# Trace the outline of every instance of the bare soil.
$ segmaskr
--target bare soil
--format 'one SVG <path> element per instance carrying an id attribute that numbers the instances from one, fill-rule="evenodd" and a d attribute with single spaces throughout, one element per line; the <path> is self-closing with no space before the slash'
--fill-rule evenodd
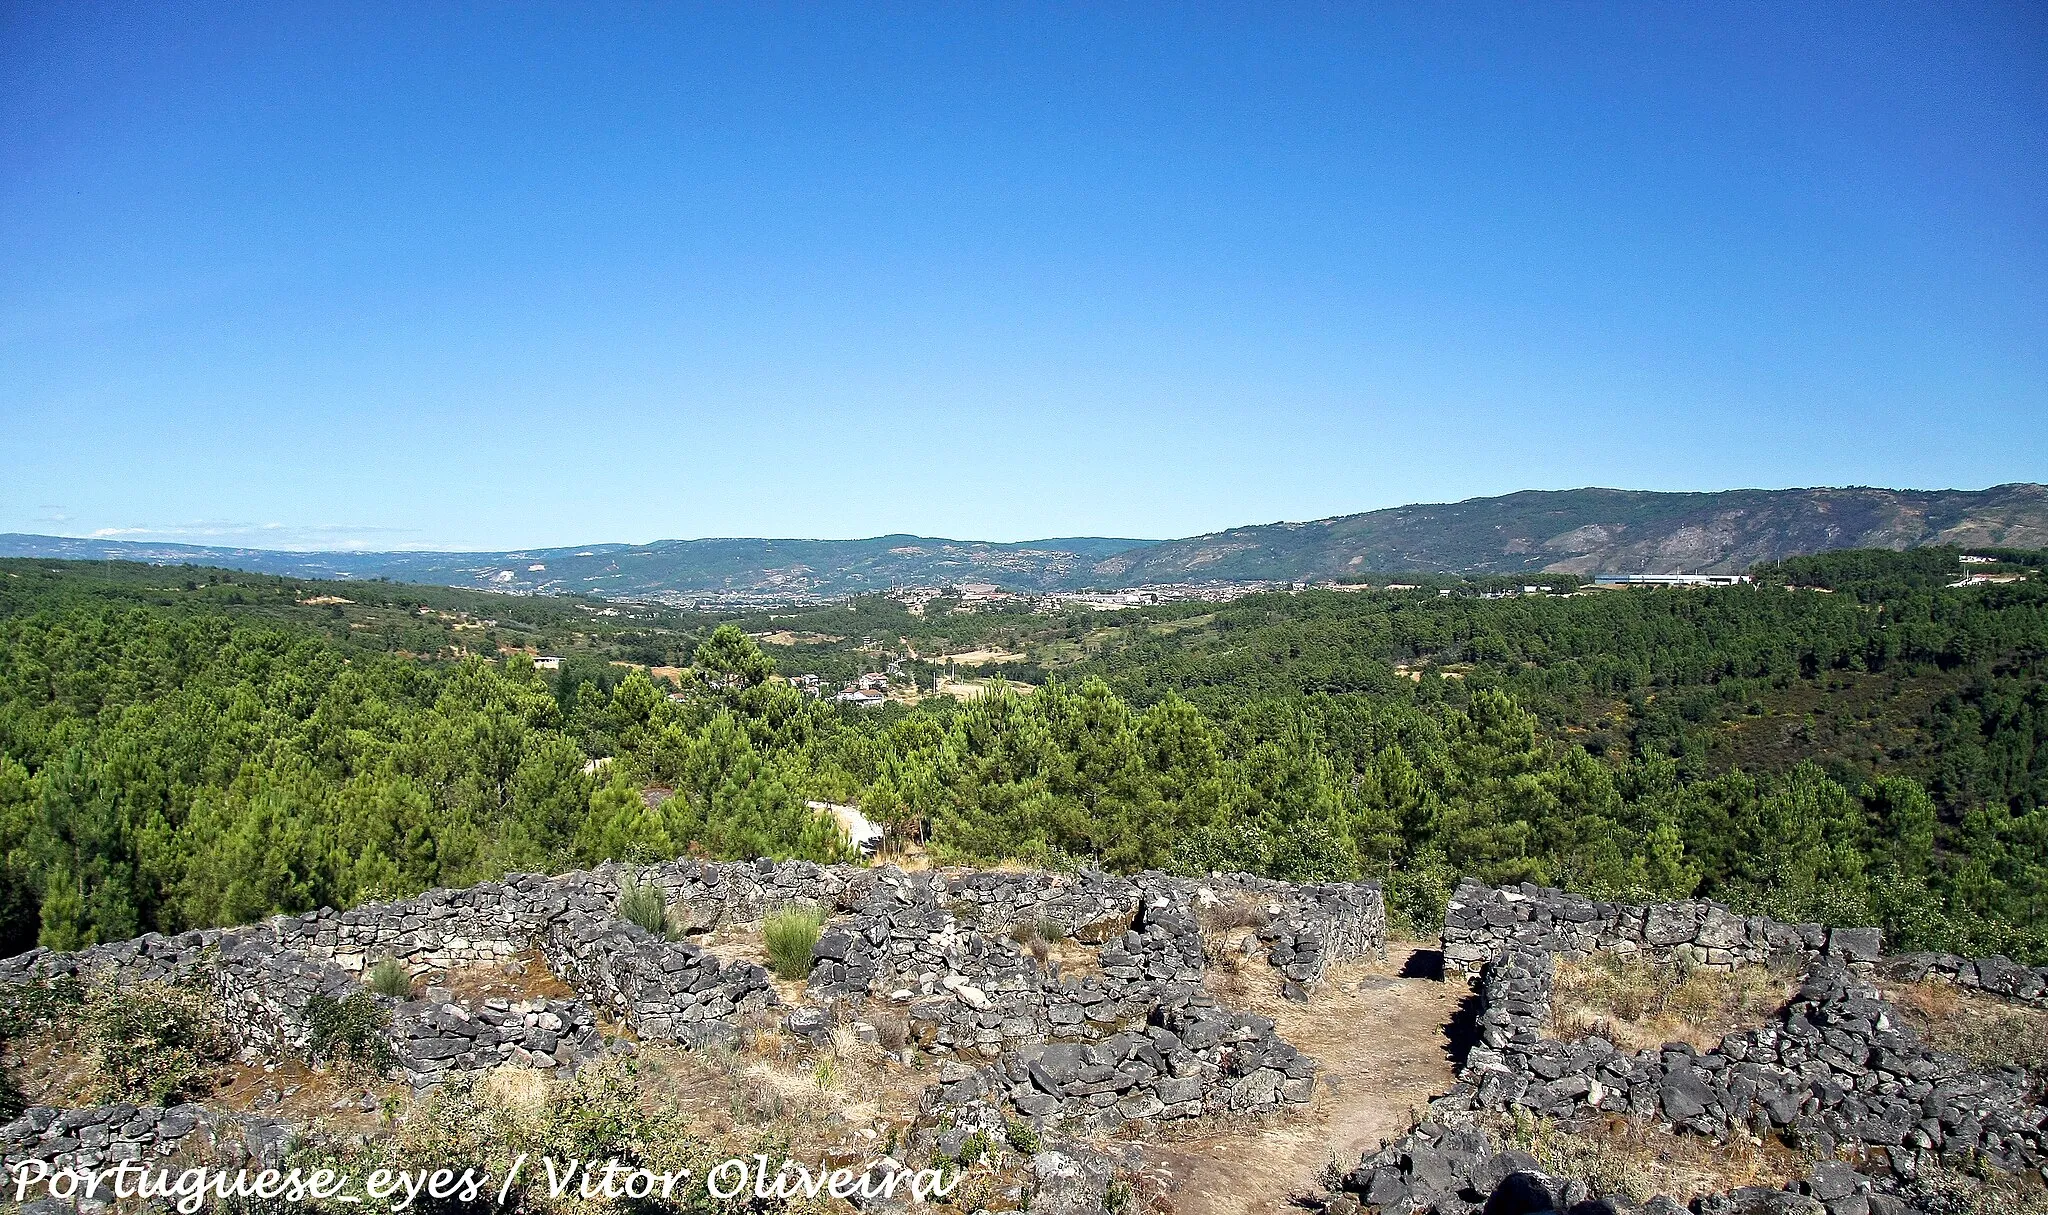
<path id="1" fill-rule="evenodd" d="M 1229 1002 L 1274 1018 L 1279 1035 L 1319 1060 L 1324 1071 L 1308 1112 L 1258 1123 L 1209 1129 L 1196 1137 L 1160 1145 L 1150 1152 L 1173 1181 L 1172 1209 L 1180 1215 L 1232 1215 L 1299 1210 L 1332 1160 L 1347 1169 L 1363 1154 L 1406 1132 L 1429 1099 L 1453 1086 L 1457 1013 L 1470 992 L 1464 983 L 1439 981 L 1440 957 L 1433 945 L 1390 944 L 1385 965 L 1334 967 L 1328 980 L 1303 1006 L 1280 999 L 1276 981 L 1266 993 L 1249 976 L 1230 983 Z"/>
<path id="2" fill-rule="evenodd" d="M 997 648 L 979 648 L 961 653 L 929 656 L 926 660 L 935 663 L 949 662 L 957 666 L 971 666 L 1023 662 L 1027 657 L 1025 653 Z"/>
<path id="3" fill-rule="evenodd" d="M 430 987 L 448 990 L 456 1003 L 480 1003 L 489 997 L 516 1001 L 543 999 L 569 1000 L 580 998 L 574 989 L 554 975 L 539 950 L 528 950 L 501 964 L 483 964 L 433 972 L 414 978 L 414 994 L 422 998 Z"/>

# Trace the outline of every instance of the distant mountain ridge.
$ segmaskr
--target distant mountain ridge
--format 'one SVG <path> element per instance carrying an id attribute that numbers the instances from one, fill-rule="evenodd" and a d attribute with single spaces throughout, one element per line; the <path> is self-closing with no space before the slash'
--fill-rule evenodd
<path id="1" fill-rule="evenodd" d="M 0 556 L 206 564 L 265 573 L 324 579 L 376 578 L 532 594 L 585 593 L 617 598 L 734 595 L 833 597 L 888 590 L 893 586 L 983 582 L 1018 590 L 1049 590 L 1087 581 L 1091 563 L 1149 543 L 1127 538 L 1084 537 L 1002 543 L 897 535 L 852 540 L 721 538 L 658 541 L 643 545 L 611 543 L 489 552 L 294 552 L 0 534 Z"/>
<path id="2" fill-rule="evenodd" d="M 1318 580 L 1397 572 L 1478 573 L 1740 572 L 1757 562 L 1830 549 L 1929 545 L 2048 547 L 2048 485 L 2017 483 L 1976 490 L 1896 490 L 1864 487 L 1671 493 L 1596 488 L 1521 492 L 1454 503 L 1404 506 L 1309 522 L 1257 525 L 1167 542 L 1084 536 L 1004 544 L 902 535 L 853 540 L 715 538 L 483 552 L 297 552 L 0 534 L 0 556 L 204 564 L 310 578 L 376 578 L 528 593 L 582 592 L 619 598 L 736 594 L 834 597 L 912 585 L 983 582 L 1021 591 L 1122 587 L 1184 581 Z"/>
<path id="3" fill-rule="evenodd" d="M 1905 548 L 1929 545 L 2036 547 L 2048 545 L 2048 485 L 2018 482 L 1982 490 L 1897 490 L 1863 487 L 1673 493 L 1592 488 L 1560 491 L 1527 491 L 1454 503 L 1405 506 L 1310 522 L 1254 526 L 1153 545 L 1095 563 L 1096 575 L 1134 585 L 1210 578 L 1230 580 L 1336 578 L 1379 572 L 1494 573 L 1733 573 L 1762 561 L 1839 548 Z"/>

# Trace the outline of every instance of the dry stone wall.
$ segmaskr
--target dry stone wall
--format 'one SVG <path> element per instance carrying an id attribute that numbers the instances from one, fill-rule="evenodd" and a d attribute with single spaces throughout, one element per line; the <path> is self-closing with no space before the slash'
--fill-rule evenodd
<path id="1" fill-rule="evenodd" d="M 1711 1137 L 1792 1129 L 1806 1142 L 1854 1144 L 1942 1156 L 1983 1158 L 2010 1172 L 2040 1166 L 2048 1114 L 2031 1102 L 2027 1077 L 2017 1069 L 1977 1072 L 1964 1059 L 1924 1047 L 1878 994 L 1841 967 L 1824 961 L 1810 972 L 1792 1002 L 1771 1022 L 1724 1037 L 1717 1048 L 1703 1052 L 1681 1043 L 1629 1055 L 1597 1035 L 1566 1043 L 1548 1037 L 1553 956 L 1513 948 L 1489 964 L 1481 978 L 1480 1044 L 1471 1050 L 1461 1084 L 1447 1100 L 1485 1109 L 1519 1108 L 1566 1121 L 1594 1111 L 1652 1118 Z"/>
<path id="2" fill-rule="evenodd" d="M 1922 952 L 1884 958 L 1878 970 L 1885 978 L 1898 982 L 1943 981 L 1959 988 L 1984 992 L 2013 1002 L 2048 1008 L 2048 967 L 2025 967 L 2002 956 L 1974 959 L 1948 954 Z"/>
<path id="3" fill-rule="evenodd" d="M 155 1161 L 185 1152 L 202 1155 L 209 1160 L 245 1160 L 277 1164 L 292 1139 L 291 1129 L 274 1119 L 209 1110 L 196 1104 L 162 1107 L 110 1104 L 74 1110 L 34 1107 L 0 1128 L 0 1159 L 10 1166 L 35 1159 L 57 1168 L 100 1169 L 126 1161 Z"/>
<path id="4" fill-rule="evenodd" d="M 592 1007 L 582 1000 L 512 1000 L 493 997 L 471 1007 L 455 1002 L 423 1001 L 402 1003 L 393 1010 L 392 1037 L 400 1070 L 417 1086 L 448 1073 L 480 1071 L 506 1064 L 538 1069 L 574 1068 L 604 1053 L 605 1048 Z"/>
<path id="5" fill-rule="evenodd" d="M 1453 893 L 1447 908 L 1443 937 L 1446 966 L 1471 974 L 1512 946 L 1574 959 L 1601 953 L 1666 961 L 1681 957 L 1714 967 L 1767 962 L 1775 958 L 1832 958 L 1845 963 L 1875 963 L 1881 952 L 1881 934 L 1874 928 L 1827 928 L 1817 924 L 1790 924 L 1741 914 L 1721 904 L 1705 900 L 1648 905 L 1602 902 L 1531 884 L 1496 889 L 1466 878 Z"/>
<path id="6" fill-rule="evenodd" d="M 715 955 L 687 942 L 665 940 L 636 925 L 618 920 L 582 918 L 554 923 L 541 943 L 551 969 L 565 981 L 597 1001 L 646 1038 L 679 1041 L 694 1046 L 735 1039 L 738 1030 L 732 1019 L 738 1014 L 767 1008 L 779 1003 L 764 968 L 748 962 L 722 963 Z"/>
<path id="7" fill-rule="evenodd" d="M 1163 992 L 1148 1022 L 1090 1041 L 1044 1042 L 1004 1052 L 995 1062 L 977 1068 L 953 1063 L 927 1097 L 932 1108 L 990 1105 L 1010 1110 L 1037 1125 L 1072 1130 L 1109 1130 L 1133 1121 L 1170 1121 L 1224 1113 L 1260 1115 L 1306 1105 L 1313 1095 L 1318 1063 L 1278 1037 L 1270 1020 L 1253 1013 L 1221 1009 L 1196 986 L 1178 985 Z"/>
<path id="8" fill-rule="evenodd" d="M 1225 1112 L 1259 1114 L 1307 1102 L 1317 1065 L 1276 1036 L 1269 1019 L 1218 1007 L 1205 991 L 1204 915 L 1229 903 L 1256 914 L 1256 943 L 1291 992 L 1321 981 L 1331 962 L 1385 956 L 1385 907 L 1375 884 L 1299 886 L 1242 877 L 1017 873 L 904 874 L 896 870 L 765 862 L 718 864 L 681 860 L 642 868 L 611 866 L 549 878 L 531 874 L 342 912 L 325 909 L 242 928 L 142 938 L 64 955 L 40 950 L 0 962 L 0 984 L 110 975 L 119 984 L 163 978 L 212 988 L 229 1037 L 252 1060 L 309 1051 L 313 996 L 344 999 L 363 991 L 363 974 L 388 958 L 420 978 L 535 953 L 578 995 L 566 1000 L 378 1000 L 389 1013 L 397 1074 L 423 1089 L 454 1074 L 507 1064 L 543 1069 L 573 1068 L 609 1049 L 598 1016 L 615 1017 L 645 1038 L 698 1046 L 736 1038 L 742 1018 L 780 1005 L 766 970 L 750 962 L 721 960 L 686 935 L 753 921 L 790 903 L 818 906 L 830 917 L 814 951 L 806 1004 L 787 1019 L 791 1028 L 823 1036 L 843 1000 L 881 1000 L 902 1006 L 919 1045 L 945 1060 L 931 1107 L 1091 1128 Z M 669 939 L 619 918 L 623 882 L 657 887 L 684 939 Z M 1062 973 L 1011 939 L 1020 924 L 1090 949 L 1089 974 Z M 8 1129 L 21 1142 L 63 1139 L 59 1123 L 107 1124 L 117 1113 L 39 1111 Z"/>
<path id="9" fill-rule="evenodd" d="M 1485 1130 L 1428 1120 L 1400 1139 L 1370 1153 L 1344 1177 L 1339 1192 L 1323 1204 L 1325 1215 L 1352 1215 L 1364 1206 L 1384 1211 L 1436 1213 L 1440 1215 L 1535 1215 L 1547 1212 L 1568 1212 L 1572 1215 L 1685 1215 L 1686 1209 L 1666 1195 L 1638 1203 L 1620 1195 L 1596 1195 L 1583 1179 L 1553 1177 L 1542 1171 L 1536 1158 L 1516 1148 L 1500 1148 Z M 1839 1160 L 1822 1160 L 1805 1176 L 1780 1188 L 1746 1187 L 1697 1199 L 1692 1209 L 1702 1215 L 1907 1215 L 1912 1209 L 1891 1194 L 1885 1179 L 1865 1176 Z"/>
<path id="10" fill-rule="evenodd" d="M 1146 873 L 1124 885 L 1094 880 L 1067 894 L 1046 874 L 1029 884 L 976 882 L 971 900 L 995 924 L 1026 924 L 1049 908 L 1099 941 L 1099 975 L 1063 975 L 1010 947 L 979 948 L 989 937 L 950 918 L 927 943 L 961 975 L 911 1006 L 912 1023 L 928 1046 L 948 1051 L 961 1060 L 931 1098 L 942 1106 L 996 1105 L 1039 1124 L 1105 1129 L 1133 1120 L 1165 1121 L 1226 1112 L 1260 1115 L 1307 1103 L 1313 1093 L 1317 1063 L 1276 1036 L 1267 1018 L 1219 1008 L 1201 986 L 1206 967 L 1200 915 L 1229 901 L 1248 902 L 1269 920 L 1257 937 L 1290 989 L 1321 980 L 1330 959 L 1384 956 L 1384 909 L 1377 886 L 1296 887 L 1248 880 L 1203 882 Z"/>
<path id="11" fill-rule="evenodd" d="M 1529 885 L 1495 889 L 1467 880 L 1452 898 L 1444 936 L 1447 967 L 1476 975 L 1478 1043 L 1470 1049 L 1457 1086 L 1432 1103 L 1433 1120 L 1360 1162 L 1324 1210 L 1469 1211 L 1681 1211 L 1670 1199 L 1637 1205 L 1544 1176 L 1524 1154 L 1497 1151 L 1473 1122 L 1482 1113 L 1530 1112 L 1572 1127 L 1603 1116 L 1627 1116 L 1714 1138 L 1785 1133 L 1826 1158 L 1843 1149 L 1867 1163 L 1864 1173 L 1829 1158 L 1783 1191 L 1750 1187 L 1694 1200 L 1699 1215 L 1799 1211 L 1830 1215 L 1882 1215 L 1911 1209 L 1898 1196 L 1936 1163 L 2038 1175 L 2048 1160 L 2048 1119 L 2030 1076 L 2016 1068 L 1984 1070 L 1921 1043 L 1872 984 L 1874 978 L 1945 981 L 2033 1004 L 2048 994 L 2044 973 L 1998 959 L 1973 960 L 1925 954 L 1884 959 L 1877 929 L 1782 924 L 1704 901 L 1645 906 L 1599 902 Z M 1806 967 L 1801 987 L 1786 1007 L 1766 1023 L 1729 1034 L 1710 1051 L 1675 1042 L 1655 1051 L 1625 1052 L 1597 1034 L 1566 1043 L 1550 1036 L 1555 961 L 1601 953 L 1720 966 L 1792 959 Z"/>

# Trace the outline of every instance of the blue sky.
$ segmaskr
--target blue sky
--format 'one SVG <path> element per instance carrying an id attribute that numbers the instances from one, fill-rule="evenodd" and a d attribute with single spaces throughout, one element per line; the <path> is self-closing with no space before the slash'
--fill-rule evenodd
<path id="1" fill-rule="evenodd" d="M 0 529 L 290 547 L 498 547 L 717 535 L 1163 536 L 1538 487 L 1963 486 L 2048 478 L 2048 9 L 2038 4 L 1901 5 L 590 6 L 6 4 L 0 23 Z"/>

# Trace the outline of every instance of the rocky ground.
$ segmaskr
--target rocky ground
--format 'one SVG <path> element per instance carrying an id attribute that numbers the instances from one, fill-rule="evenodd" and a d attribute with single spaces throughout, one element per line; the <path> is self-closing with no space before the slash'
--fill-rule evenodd
<path id="1" fill-rule="evenodd" d="M 300 1010 L 274 980 L 360 990 L 361 979 L 318 963 L 404 954 L 419 968 L 411 990 L 384 996 L 410 1060 L 377 1081 L 308 1065 L 276 1021 L 221 1053 L 181 1106 L 159 1115 L 107 1094 L 88 1039 L 61 1018 L 9 1046 L 4 1065 L 14 1090 L 45 1107 L 5 1127 L 0 1150 L 107 1160 L 243 1139 L 251 1152 L 277 1152 L 302 1135 L 420 1158 L 549 1147 L 603 1127 L 607 1142 L 679 1164 L 759 1151 L 832 1167 L 880 1160 L 963 1172 L 955 1199 L 923 1210 L 1220 1215 L 1367 1207 L 1448 1215 L 1679 1211 L 1632 1201 L 1663 1193 L 1703 1214 L 2036 1211 L 2040 1076 L 2048 1072 L 2048 1008 L 2025 994 L 2039 976 L 1990 961 L 1915 960 L 1894 976 L 1866 933 L 1742 920 L 1715 906 L 1585 907 L 1553 892 L 1467 889 L 1453 943 L 1380 942 L 1377 889 L 1024 873 L 935 874 L 682 864 L 665 871 L 666 935 L 624 923 L 616 913 L 633 878 L 604 871 L 277 924 L 228 941 L 147 942 L 87 958 L 48 956 L 5 964 L 25 976 L 198 969 L 225 955 L 233 1010 Z M 769 977 L 763 916 L 796 900 L 830 911 L 804 977 Z M 2000 1178 L 1941 1177 L 1940 1139 L 1969 1144 Z M 1903 1207 L 1901 1196 L 1952 1183 L 1966 1199 Z M 1733 969 L 1696 966 L 1706 950 L 1724 950 Z M 701 991 L 722 1002 L 715 1018 L 692 1013 Z M 1773 943 L 1806 945 L 1792 970 Z M 1465 961 L 1493 949 L 1471 983 Z"/>

